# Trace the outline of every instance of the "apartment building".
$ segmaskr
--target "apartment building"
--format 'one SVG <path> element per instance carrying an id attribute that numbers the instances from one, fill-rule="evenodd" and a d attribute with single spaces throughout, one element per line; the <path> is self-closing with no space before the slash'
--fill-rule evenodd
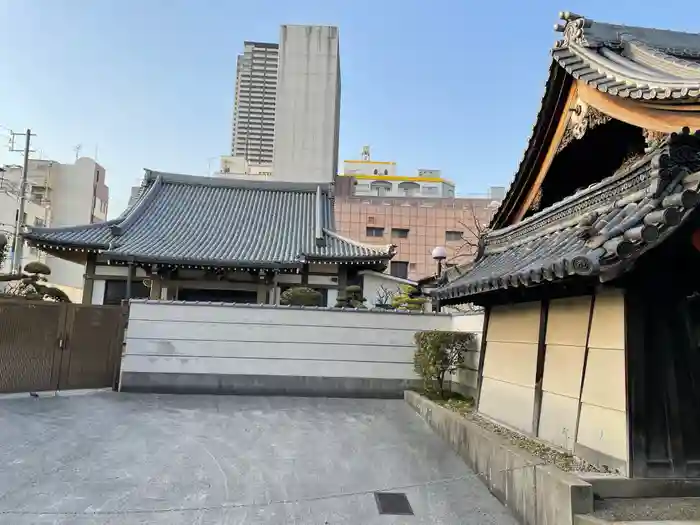
<path id="1" fill-rule="evenodd" d="M 231 150 L 233 156 L 240 157 L 249 162 L 272 165 L 275 127 L 275 113 L 278 77 L 279 44 L 245 41 L 243 54 L 238 55 L 235 91 L 233 129 Z"/>
<path id="2" fill-rule="evenodd" d="M 252 178 L 256 175 L 283 181 L 331 182 L 337 170 L 340 108 L 340 68 L 338 31 L 337 27 L 281 25 L 279 43 L 244 42 L 244 52 L 238 57 L 237 66 L 231 156 L 222 157 L 220 175 L 232 178 Z"/>
<path id="3" fill-rule="evenodd" d="M 445 247 L 448 253 L 447 267 L 468 262 L 476 255 L 479 234 L 487 225 L 503 197 L 504 187 L 492 187 L 486 195 L 471 197 L 433 197 L 422 195 L 395 196 L 387 195 L 369 195 L 357 194 L 355 190 L 359 181 L 352 176 L 338 176 L 335 185 L 335 211 L 336 229 L 340 234 L 366 243 L 382 245 L 389 243 L 397 245 L 397 251 L 387 271 L 393 276 L 416 280 L 435 273 L 437 265 L 431 256 L 432 249 L 438 246 Z"/>
<path id="4" fill-rule="evenodd" d="M 107 220 L 109 197 L 105 169 L 91 158 L 81 157 L 71 164 L 66 164 L 51 160 L 30 160 L 27 179 L 25 214 L 21 222 L 28 225 L 44 225 L 56 227 L 99 222 Z M 43 255 L 24 245 L 22 252 L 24 261 L 40 259 L 52 269 L 51 282 L 65 291 L 72 300 L 80 301 L 83 282 L 84 267 L 49 255 Z M 19 209 L 19 187 L 22 175 L 22 167 L 9 165 L 4 167 L 0 174 L 0 198 L 4 199 L 0 205 L 0 227 L 11 242 L 15 219 Z"/>

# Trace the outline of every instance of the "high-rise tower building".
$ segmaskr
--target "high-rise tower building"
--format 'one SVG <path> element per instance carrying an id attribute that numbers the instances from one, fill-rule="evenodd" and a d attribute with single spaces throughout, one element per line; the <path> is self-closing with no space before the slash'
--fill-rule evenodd
<path id="1" fill-rule="evenodd" d="M 277 93 L 279 48 L 277 44 L 245 41 L 244 52 L 238 56 L 237 62 L 232 143 L 232 155 L 245 158 L 247 162 L 259 164 L 272 164 L 275 126 L 275 110 Z"/>
<path id="2" fill-rule="evenodd" d="M 232 156 L 226 160 L 227 171 L 221 171 L 230 177 L 252 177 L 259 172 L 274 180 L 331 182 L 338 168 L 338 152 L 340 97 L 340 72 L 338 28 L 329 26 L 307 26 L 285 25 L 281 27 L 279 44 L 252 42 L 244 42 L 244 52 L 238 57 L 237 66 L 232 145 Z M 256 166 L 248 170 L 231 170 L 231 166 Z"/>
<path id="3" fill-rule="evenodd" d="M 339 41 L 338 27 L 326 26 L 306 26 L 286 25 L 281 27 L 279 77 L 276 110 L 276 125 L 273 173 L 275 178 L 282 180 L 323 182 L 331 182 L 338 169 L 338 153 L 341 85 Z"/>

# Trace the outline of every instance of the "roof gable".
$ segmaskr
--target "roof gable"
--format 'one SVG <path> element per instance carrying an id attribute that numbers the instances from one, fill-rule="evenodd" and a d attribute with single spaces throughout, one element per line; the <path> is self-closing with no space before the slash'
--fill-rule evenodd
<path id="1" fill-rule="evenodd" d="M 148 171 L 138 200 L 119 218 L 105 223 L 64 228 L 30 228 L 25 237 L 37 245 L 81 248 L 101 252 L 113 259 L 136 260 L 143 262 L 182 264 L 258 266 L 297 265 L 314 260 L 345 261 L 359 260 L 380 261 L 389 259 L 393 254 L 391 247 L 369 246 L 333 234 L 333 203 L 330 185 L 259 182 L 180 175 Z"/>
<path id="2" fill-rule="evenodd" d="M 622 105 L 622 109 L 612 117 L 626 120 L 621 116 L 640 111 L 664 111 L 664 117 L 655 120 L 645 113 L 645 118 L 654 122 L 649 128 L 666 123 L 667 133 L 685 126 L 700 127 L 700 93 L 700 34 L 627 26 L 597 22 L 569 12 L 559 14 L 563 21 L 555 26 L 555 30 L 562 33 L 563 38 L 556 43 L 552 51 L 552 60 L 543 98 L 527 147 L 508 191 L 491 223 L 492 228 L 501 228 L 520 220 L 523 210 L 532 200 L 556 152 L 557 142 L 563 139 L 570 117 L 571 103 L 576 101 L 573 90 L 580 96 L 585 90 L 589 98 L 598 93 L 597 103 L 604 96 Z M 694 105 L 695 111 L 679 112 L 679 105 Z M 591 103 L 594 109 L 604 109 Z"/>

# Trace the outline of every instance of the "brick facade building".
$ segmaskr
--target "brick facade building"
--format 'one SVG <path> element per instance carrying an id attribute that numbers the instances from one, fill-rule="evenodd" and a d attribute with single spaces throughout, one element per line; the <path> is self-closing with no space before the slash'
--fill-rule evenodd
<path id="1" fill-rule="evenodd" d="M 436 273 L 436 264 L 431 255 L 432 248 L 443 245 L 448 251 L 447 265 L 467 262 L 475 255 L 478 232 L 488 224 L 499 203 L 490 196 L 467 198 L 450 198 L 353 196 L 354 179 L 350 177 L 336 177 L 335 208 L 336 230 L 342 235 L 370 244 L 385 245 L 389 243 L 397 245 L 397 252 L 386 272 L 396 276 L 415 280 Z"/>

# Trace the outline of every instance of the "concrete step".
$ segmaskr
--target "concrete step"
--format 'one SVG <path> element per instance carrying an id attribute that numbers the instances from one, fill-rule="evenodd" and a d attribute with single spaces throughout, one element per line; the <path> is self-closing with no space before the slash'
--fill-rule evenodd
<path id="1" fill-rule="evenodd" d="M 700 498 L 689 498 L 612 498 L 596 501 L 594 513 L 586 515 L 577 515 L 574 521 L 575 525 L 603 525 L 618 524 L 637 525 L 666 524 L 687 525 L 691 523 L 700 524 Z"/>

